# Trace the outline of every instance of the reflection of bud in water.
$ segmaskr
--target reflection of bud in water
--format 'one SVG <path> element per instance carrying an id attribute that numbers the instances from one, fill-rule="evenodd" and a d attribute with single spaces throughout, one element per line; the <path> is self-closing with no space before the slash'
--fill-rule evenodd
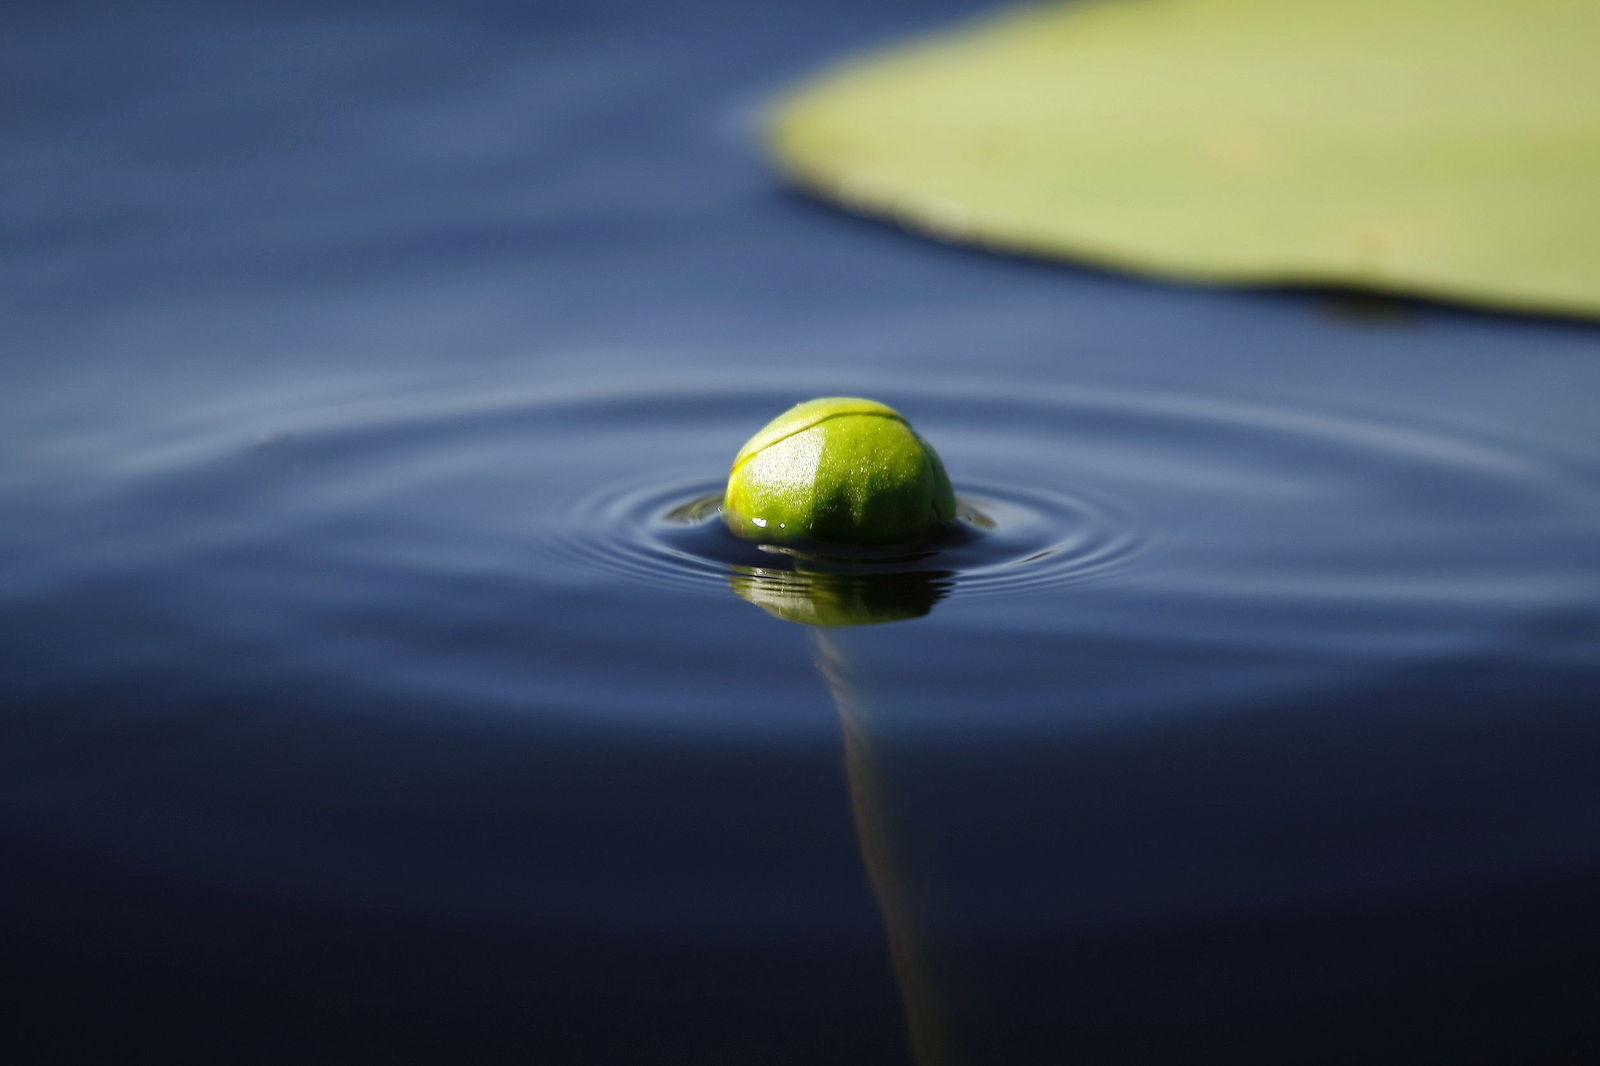
<path id="1" fill-rule="evenodd" d="M 925 616 L 950 587 L 949 573 L 926 571 L 887 573 L 838 573 L 740 568 L 731 575 L 732 588 L 740 597 L 783 619 L 817 627 L 835 627 L 878 624 Z"/>
<path id="2" fill-rule="evenodd" d="M 736 455 L 725 491 L 723 519 L 738 536 L 768 543 L 874 544 L 912 539 L 953 522 L 957 510 L 950 482 L 938 456 L 896 410 L 871 400 L 835 397 L 810 400 L 791 408 L 755 434 Z"/>

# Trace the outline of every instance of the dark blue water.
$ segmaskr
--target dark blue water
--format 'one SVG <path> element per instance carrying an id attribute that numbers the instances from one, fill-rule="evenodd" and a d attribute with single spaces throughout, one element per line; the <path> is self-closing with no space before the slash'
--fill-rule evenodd
<path id="1" fill-rule="evenodd" d="M 1600 1054 L 1600 425 L 1600 330 L 1422 306 L 1371 308 L 1317 294 L 1197 290 L 963 252 L 850 218 L 787 193 L 758 157 L 761 103 L 831 58 L 977 10 L 963 3 L 699 3 L 107 5 L 13 11 L 0 44 L 0 696 L 0 957 L 16 983 L 0 1050 L 7 1062 L 763 1064 L 1592 1063 Z M 814 574 L 730 541 L 703 509 L 742 439 L 791 402 L 826 394 L 867 394 L 902 408 L 943 456 L 970 516 L 964 542 L 881 573 Z M 868 625 L 814 629 L 818 609 Z"/>

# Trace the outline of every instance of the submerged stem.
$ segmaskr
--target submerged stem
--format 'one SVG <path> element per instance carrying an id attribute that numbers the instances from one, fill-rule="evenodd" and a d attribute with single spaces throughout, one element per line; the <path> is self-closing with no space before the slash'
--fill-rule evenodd
<path id="1" fill-rule="evenodd" d="M 824 629 L 813 628 L 814 663 L 827 685 L 840 717 L 845 751 L 845 766 L 855 827 L 864 865 L 886 929 L 892 966 L 901 994 L 912 1058 L 918 1066 L 954 1066 L 958 1063 L 926 945 L 918 930 L 926 913 L 903 870 L 895 861 L 893 842 L 895 836 L 870 725 L 870 715 L 851 674 L 849 659 Z"/>

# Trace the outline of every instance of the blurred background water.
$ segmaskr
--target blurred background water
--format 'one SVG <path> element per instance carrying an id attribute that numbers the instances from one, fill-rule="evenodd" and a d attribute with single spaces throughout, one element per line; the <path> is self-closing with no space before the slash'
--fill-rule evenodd
<path id="1" fill-rule="evenodd" d="M 832 212 L 785 191 L 758 156 L 762 102 L 833 57 L 980 10 L 974 3 L 555 3 L 206 5 L 164 1 L 15 9 L 1 43 L 0 262 L 5 387 L 0 392 L 1 958 L 21 987 L 5 1053 L 14 1062 L 164 1061 L 195 1052 L 225 1062 L 888 1063 L 1591 1063 L 1600 1047 L 1599 788 L 1600 333 L 1589 325 L 1283 292 L 1190 289 L 961 251 Z M 926 566 L 933 591 L 905 621 L 822 632 L 781 619 L 790 572 L 671 512 L 715 490 L 741 440 L 792 401 L 825 394 L 866 394 L 900 406 L 940 451 L 964 500 L 997 524 Z"/>

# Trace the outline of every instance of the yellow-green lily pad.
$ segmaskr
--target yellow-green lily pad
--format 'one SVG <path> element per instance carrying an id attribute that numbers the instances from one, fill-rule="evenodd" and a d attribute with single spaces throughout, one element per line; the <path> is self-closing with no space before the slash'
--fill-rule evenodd
<path id="1" fill-rule="evenodd" d="M 798 182 L 866 214 L 885 215 L 946 238 L 1179 278 L 1217 282 L 1329 284 L 1463 301 L 1500 308 L 1600 316 L 1600 2 L 1586 0 L 1076 0 L 1013 10 L 947 34 L 902 46 L 834 71 L 781 104 L 771 136 L 775 158 Z"/>

